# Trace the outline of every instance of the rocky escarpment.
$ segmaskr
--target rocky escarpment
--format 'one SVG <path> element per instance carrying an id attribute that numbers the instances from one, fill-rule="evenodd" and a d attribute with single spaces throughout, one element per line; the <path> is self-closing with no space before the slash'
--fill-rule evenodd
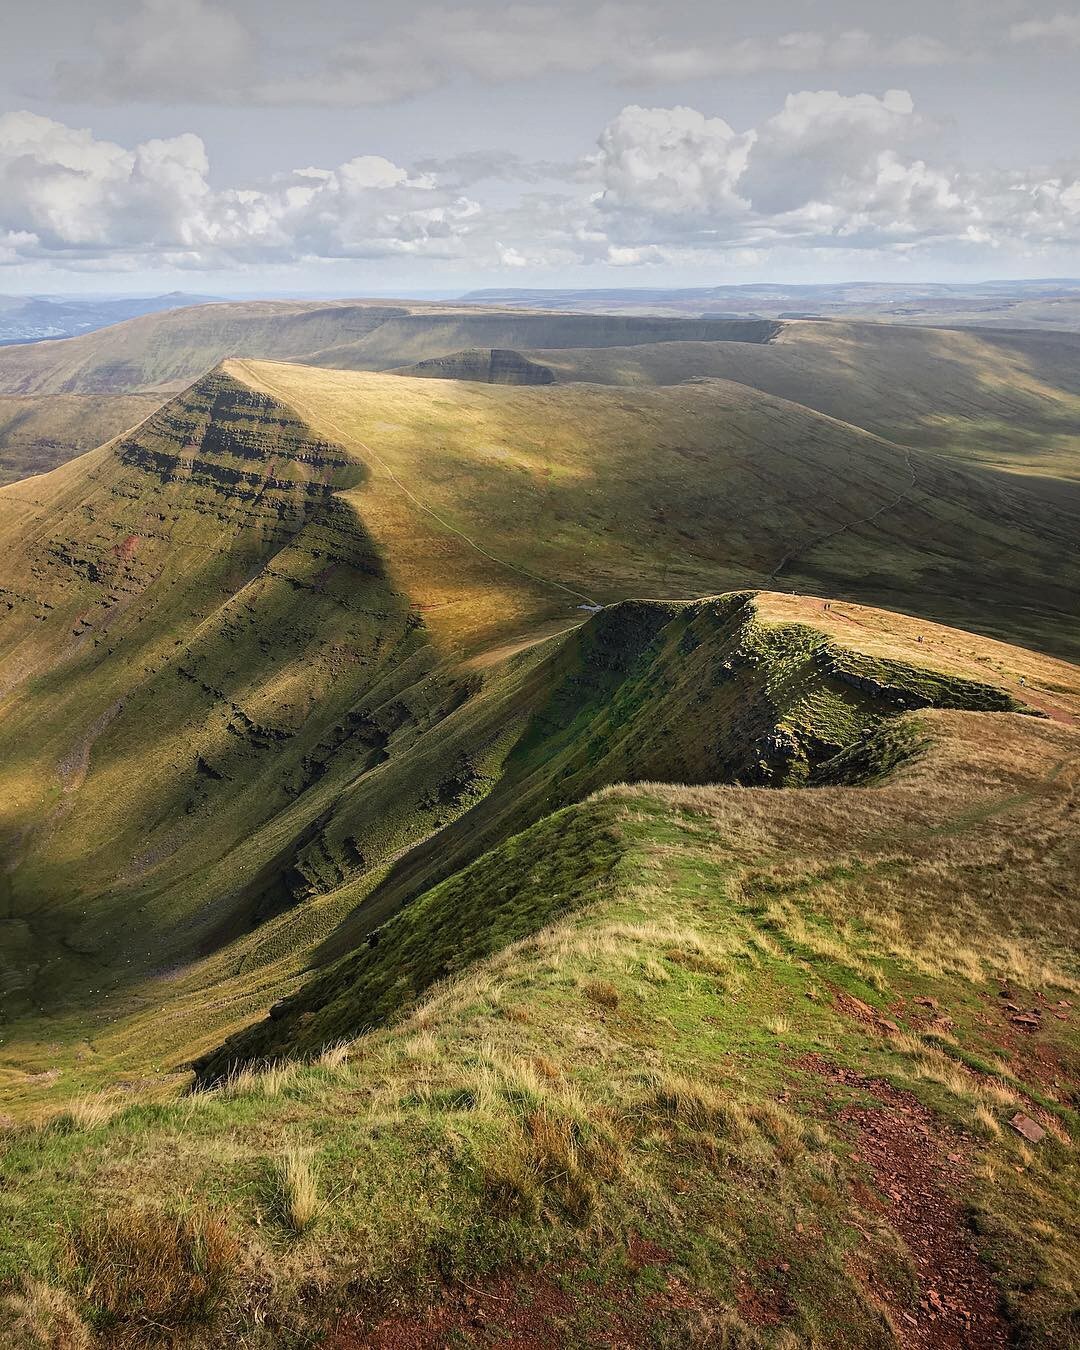
<path id="1" fill-rule="evenodd" d="M 555 382 L 555 373 L 551 368 L 531 360 L 515 350 L 494 348 L 465 350 L 426 360 L 391 372 L 409 377 L 451 379 L 483 383 L 517 385 L 547 385 Z"/>

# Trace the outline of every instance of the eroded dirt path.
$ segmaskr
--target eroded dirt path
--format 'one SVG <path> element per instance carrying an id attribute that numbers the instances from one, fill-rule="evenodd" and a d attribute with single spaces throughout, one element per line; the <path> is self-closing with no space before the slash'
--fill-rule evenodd
<path id="1" fill-rule="evenodd" d="M 867 1198 L 904 1241 L 917 1272 L 919 1295 L 916 1307 L 901 1306 L 866 1273 L 870 1289 L 887 1307 L 906 1350 L 1003 1350 L 1011 1344 L 1007 1326 L 999 1311 L 999 1294 L 988 1268 L 978 1257 L 958 1194 L 969 1168 L 970 1141 L 945 1131 L 930 1111 L 913 1096 L 877 1079 L 869 1079 L 812 1055 L 800 1060 L 798 1066 L 830 1079 L 838 1085 L 867 1093 L 879 1104 L 845 1106 L 840 1117 L 854 1133 L 855 1159 L 868 1167 L 880 1197 Z"/>

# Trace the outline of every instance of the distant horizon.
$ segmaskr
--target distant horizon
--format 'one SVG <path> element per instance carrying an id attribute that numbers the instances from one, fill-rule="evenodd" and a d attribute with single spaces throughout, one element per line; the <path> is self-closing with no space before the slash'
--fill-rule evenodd
<path id="1" fill-rule="evenodd" d="M 162 288 L 144 287 L 128 290 L 113 287 L 100 290 L 0 290 L 0 298 L 66 302 L 153 299 L 171 297 L 191 299 L 193 303 L 222 303 L 267 300 L 359 300 L 373 298 L 424 300 L 452 300 L 483 293 L 616 293 L 667 294 L 733 290 L 744 291 L 770 289 L 808 292 L 862 286 L 901 290 L 940 288 L 961 291 L 990 287 L 1068 286 L 1080 288 L 1080 276 L 1037 276 L 1013 278 L 988 275 L 977 280 L 963 281 L 923 278 L 903 281 L 876 277 L 846 277 L 823 281 L 758 280 L 751 282 L 709 281 L 667 284 L 661 282 L 620 285 L 598 282 L 589 284 L 505 285 L 485 284 L 461 288 L 374 288 L 366 289 L 256 288 L 248 290 L 223 289 L 211 294 L 174 287 Z"/>

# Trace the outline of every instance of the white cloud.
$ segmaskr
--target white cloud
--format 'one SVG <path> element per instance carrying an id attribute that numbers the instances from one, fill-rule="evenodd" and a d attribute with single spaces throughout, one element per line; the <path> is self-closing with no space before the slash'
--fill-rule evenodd
<path id="1" fill-rule="evenodd" d="M 334 166 L 305 165 L 260 182 L 214 186 L 203 142 L 189 133 L 127 147 L 27 111 L 0 116 L 0 264 L 47 260 L 65 268 L 211 268 L 355 259 L 462 263 L 470 269 L 553 269 L 600 263 L 625 269 L 687 260 L 754 265 L 779 253 L 833 250 L 839 256 L 985 258 L 1002 249 L 1030 255 L 1080 249 L 1080 163 L 977 173 L 915 153 L 921 123 L 906 91 L 850 95 L 827 90 L 792 93 L 774 115 L 744 129 L 693 108 L 627 106 L 601 131 L 595 151 L 565 172 L 561 191 L 510 190 L 508 182 L 550 181 L 561 166 L 529 167 L 492 156 L 475 163 L 467 155 L 447 174 L 434 159 L 409 168 L 377 154 L 362 154 Z M 495 185 L 486 205 L 460 187 L 471 171 L 474 181 L 494 175 Z"/>
<path id="2" fill-rule="evenodd" d="M 873 187 L 881 155 L 904 141 L 913 129 L 914 105 L 909 93 L 892 89 L 881 98 L 868 94 L 844 96 L 835 91 L 804 92 L 787 96 L 783 109 L 765 123 L 755 138 L 753 152 L 740 186 L 758 212 L 781 214 L 815 201 L 830 201 L 854 191 L 863 193 Z"/>
<path id="3" fill-rule="evenodd" d="M 1070 14 L 1062 12 L 1046 18 L 1037 18 L 1014 23 L 1009 30 L 1010 39 L 1015 43 L 1032 42 L 1080 46 L 1080 14 Z"/>
<path id="4" fill-rule="evenodd" d="M 266 57 L 274 31 L 249 28 L 218 0 L 142 0 L 141 8 L 123 22 L 105 21 L 96 30 L 96 50 L 86 61 L 61 63 L 56 70 L 57 93 L 96 102 L 132 101 L 349 107 L 389 103 L 420 95 L 464 77 L 494 84 L 532 80 L 555 74 L 585 75 L 603 71 L 623 83 L 640 85 L 776 71 L 799 72 L 936 65 L 958 59 L 941 40 L 920 34 L 881 38 L 863 30 L 801 31 L 737 41 L 711 23 L 696 23 L 694 32 L 682 41 L 665 37 L 665 17 L 652 6 L 620 0 L 578 5 L 565 0 L 531 0 L 493 8 L 480 5 L 427 5 L 400 22 L 356 24 L 351 31 L 322 35 L 324 51 L 306 66 L 268 72 Z"/>
<path id="5" fill-rule="evenodd" d="M 790 94 L 778 114 L 743 132 L 689 108 L 626 108 L 604 129 L 589 165 L 601 184 L 593 207 L 611 247 L 609 258 L 622 264 L 672 259 L 693 248 L 701 254 L 789 247 L 908 252 L 923 249 L 1080 247 L 1080 166 L 1012 173 L 967 173 L 955 166 L 935 165 L 907 151 L 920 122 L 909 93 L 893 89 L 880 96 L 819 91 Z"/>
<path id="6" fill-rule="evenodd" d="M 461 232 L 479 209 L 470 199 L 442 191 L 430 175 L 416 175 L 380 156 L 362 155 L 332 169 L 305 167 L 260 187 L 210 188 L 209 165 L 202 141 L 192 134 L 145 142 L 130 150 L 43 117 L 21 111 L 0 117 L 0 230 L 7 233 L 6 247 L 20 257 L 109 258 L 122 267 L 131 254 L 155 254 L 171 265 L 223 266 L 236 261 L 289 261 L 301 257 L 445 256 L 458 250 Z"/>
<path id="7" fill-rule="evenodd" d="M 55 84 L 62 95 L 97 102 L 144 100 L 155 102 L 188 101 L 234 102 L 251 82 L 256 62 L 256 37 L 239 19 L 213 0 L 143 0 L 141 8 L 123 21 L 105 20 L 96 27 L 96 58 L 88 62 L 62 62 L 57 67 Z"/>
<path id="8" fill-rule="evenodd" d="M 627 106 L 602 132 L 593 162 L 604 184 L 597 203 L 602 210 L 615 214 L 629 210 L 657 218 L 675 219 L 693 227 L 699 220 L 742 212 L 746 204 L 736 188 L 747 164 L 755 133 L 738 134 L 722 118 L 709 118 L 689 107 L 658 109 Z"/>

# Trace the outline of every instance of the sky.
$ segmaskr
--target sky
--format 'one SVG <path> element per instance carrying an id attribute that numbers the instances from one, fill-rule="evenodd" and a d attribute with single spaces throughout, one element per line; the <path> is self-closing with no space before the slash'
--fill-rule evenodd
<path id="1" fill-rule="evenodd" d="M 0 294 L 145 292 L 362 294 L 451 293 L 478 287 L 659 286 L 859 280 L 939 281 L 1080 275 L 1080 0 L 754 0 L 736 5 L 717 0 L 406 4 L 393 0 L 6 0 L 0 60 Z"/>

